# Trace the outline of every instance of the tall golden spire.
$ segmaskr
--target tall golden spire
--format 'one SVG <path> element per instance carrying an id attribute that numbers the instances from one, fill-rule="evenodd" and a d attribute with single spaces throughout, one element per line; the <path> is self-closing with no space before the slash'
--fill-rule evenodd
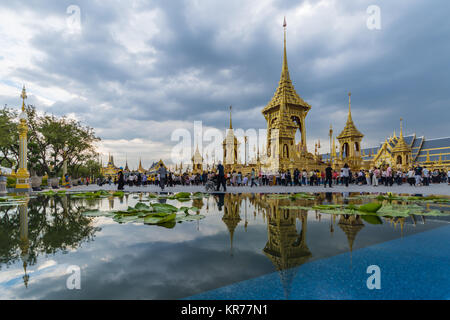
<path id="1" fill-rule="evenodd" d="M 232 124 L 232 106 L 229 107 L 230 111 L 230 124 L 229 129 L 233 129 Z"/>
<path id="2" fill-rule="evenodd" d="M 25 85 L 24 85 L 22 90 L 21 97 L 23 101 L 22 106 L 22 112 L 26 111 L 25 110 L 25 99 L 27 99 L 26 88 L 25 90 Z"/>
<path id="3" fill-rule="evenodd" d="M 288 67 L 287 59 L 286 44 L 286 26 L 287 28 L 286 18 L 284 18 L 284 24 L 283 22 L 284 32 L 284 51 L 283 62 L 281 79 L 287 81 L 285 80 L 290 80 L 289 72 Z"/>
<path id="4" fill-rule="evenodd" d="M 268 110 L 276 107 L 288 104 L 297 106 L 301 106 L 309 110 L 312 107 L 302 99 L 297 93 L 291 81 L 289 72 L 287 59 L 286 38 L 286 19 L 284 19 L 283 28 L 284 26 L 284 40 L 283 59 L 282 70 L 280 79 L 278 87 L 272 99 L 268 104 L 263 110 L 263 113 Z"/>
<path id="5" fill-rule="evenodd" d="M 348 118 L 347 122 L 352 122 L 351 107 L 351 92 L 348 93 L 349 99 L 349 107 Z"/>

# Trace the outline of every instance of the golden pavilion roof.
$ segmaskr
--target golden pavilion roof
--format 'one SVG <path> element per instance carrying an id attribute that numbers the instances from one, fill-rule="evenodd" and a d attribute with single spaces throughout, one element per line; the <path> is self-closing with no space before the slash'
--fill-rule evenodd
<path id="1" fill-rule="evenodd" d="M 337 138 L 340 139 L 351 137 L 358 137 L 362 138 L 364 136 L 356 127 L 352 119 L 351 110 L 351 93 L 349 93 L 349 111 L 347 120 L 346 125 L 342 132 L 341 132 Z"/>
<path id="2" fill-rule="evenodd" d="M 312 107 L 302 99 L 297 93 L 294 87 L 290 78 L 287 60 L 286 47 L 286 28 L 284 31 L 284 53 L 282 69 L 281 75 L 280 79 L 279 84 L 272 99 L 262 111 L 264 114 L 267 110 L 283 105 L 295 105 L 300 106 L 309 110 Z"/>
<path id="3" fill-rule="evenodd" d="M 401 123 L 401 127 L 400 136 L 397 143 L 393 149 L 392 148 L 392 153 L 409 152 L 413 151 L 412 150 L 412 149 L 405 141 L 403 137 L 402 123 Z M 401 121 L 402 122 L 402 118 Z"/>

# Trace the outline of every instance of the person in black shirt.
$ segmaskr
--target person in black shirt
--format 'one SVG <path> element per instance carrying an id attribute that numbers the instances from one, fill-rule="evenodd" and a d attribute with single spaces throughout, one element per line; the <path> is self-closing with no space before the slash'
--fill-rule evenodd
<path id="1" fill-rule="evenodd" d="M 124 182 L 124 177 L 122 169 L 122 167 L 118 174 L 118 190 L 124 190 L 125 180 Z"/>
<path id="2" fill-rule="evenodd" d="M 219 191 L 220 187 L 220 185 L 223 185 L 224 191 L 225 193 L 226 191 L 226 182 L 224 172 L 224 168 L 220 161 L 217 167 L 218 174 L 217 181 L 217 187 L 216 191 Z"/>
<path id="3" fill-rule="evenodd" d="M 324 185 L 325 189 L 328 182 L 330 188 L 332 188 L 332 169 L 330 164 L 328 164 L 327 168 L 325 170 L 326 175 Z"/>

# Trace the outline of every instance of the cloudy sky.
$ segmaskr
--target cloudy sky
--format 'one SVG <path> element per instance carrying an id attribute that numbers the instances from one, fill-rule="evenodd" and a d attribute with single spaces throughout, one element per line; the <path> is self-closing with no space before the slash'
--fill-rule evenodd
<path id="1" fill-rule="evenodd" d="M 307 135 L 310 152 L 318 138 L 322 141 L 322 152 L 328 152 L 328 129 L 331 123 L 337 132 L 343 129 L 347 115 L 348 91 L 352 92 L 353 120 L 364 135 L 363 146 L 375 146 L 399 127 L 399 118 L 404 117 L 407 132 L 434 138 L 450 135 L 448 126 L 450 99 L 449 87 L 450 27 L 448 0 L 398 0 L 394 1 L 366 0 L 341 1 L 333 0 L 311 1 L 271 0 L 186 1 L 104 0 L 39 0 L 17 1 L 0 1 L 0 103 L 19 108 L 21 87 L 25 83 L 28 93 L 28 102 L 44 112 L 73 117 L 94 128 L 102 140 L 99 149 L 105 162 L 109 151 L 114 154 L 117 165 L 124 165 L 126 155 L 131 167 L 136 167 L 140 156 L 145 167 L 160 158 L 170 161 L 172 148 L 176 143 L 171 141 L 172 131 L 181 128 L 192 130 L 194 121 L 203 121 L 203 127 L 225 129 L 228 125 L 228 106 L 233 104 L 233 127 L 246 129 L 267 127 L 260 110 L 271 100 L 279 80 L 282 60 L 283 16 L 287 18 L 288 58 L 291 77 L 298 93 L 313 107 L 307 117 Z M 367 23 L 372 17 L 366 10 L 373 4 L 380 8 L 380 29 L 369 29 Z"/>

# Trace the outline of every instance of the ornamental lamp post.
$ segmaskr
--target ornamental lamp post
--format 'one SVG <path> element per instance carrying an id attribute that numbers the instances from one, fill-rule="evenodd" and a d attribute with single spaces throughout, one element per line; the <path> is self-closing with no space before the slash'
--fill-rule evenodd
<path id="1" fill-rule="evenodd" d="M 245 157 L 244 166 L 247 166 L 247 147 L 248 137 L 246 136 L 244 136 L 245 148 Z"/>
<path id="2" fill-rule="evenodd" d="M 68 148 L 66 144 L 65 145 L 63 149 L 64 153 L 63 169 L 62 178 L 62 183 L 63 187 L 67 186 L 68 185 L 68 181 L 66 181 L 67 169 L 67 156 Z"/>
<path id="3" fill-rule="evenodd" d="M 30 192 L 30 174 L 27 168 L 27 134 L 28 130 L 27 119 L 27 115 L 25 109 L 25 99 L 27 99 L 26 90 L 24 85 L 21 96 L 22 100 L 22 111 L 19 117 L 19 123 L 18 127 L 19 133 L 19 167 L 16 174 L 16 192 Z"/>

